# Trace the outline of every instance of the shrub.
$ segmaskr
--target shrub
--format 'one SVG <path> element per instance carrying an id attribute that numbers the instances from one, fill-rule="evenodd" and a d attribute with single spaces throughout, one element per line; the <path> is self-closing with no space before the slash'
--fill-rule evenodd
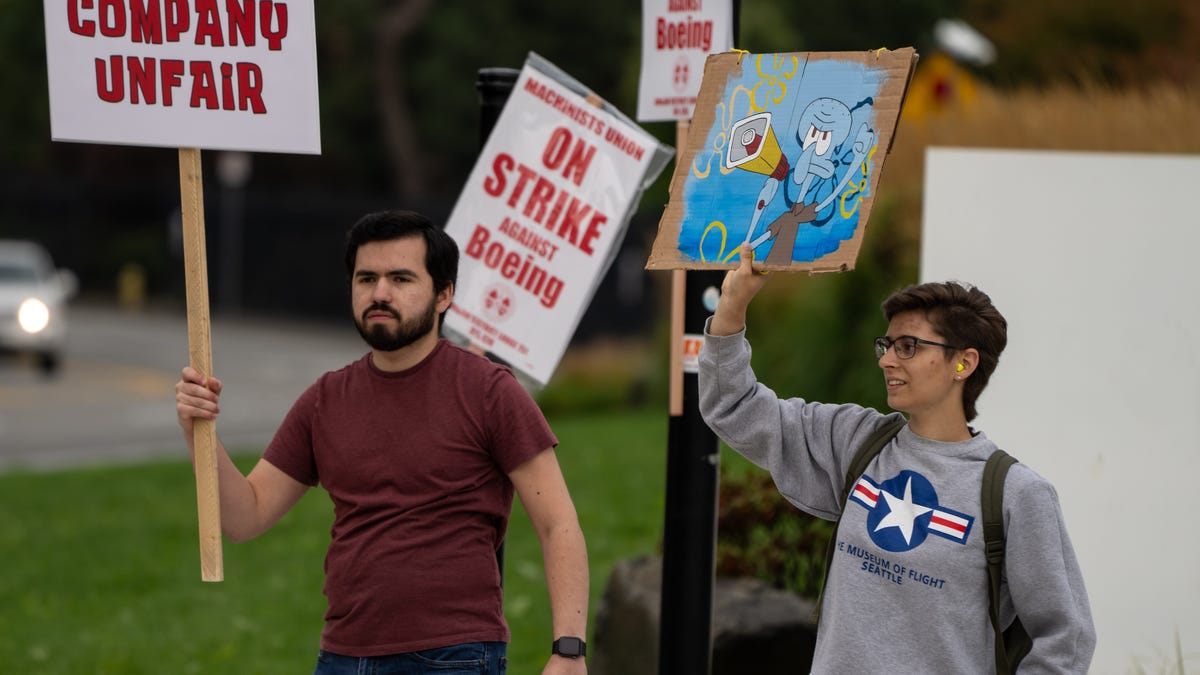
<path id="1" fill-rule="evenodd" d="M 822 579 L 827 545 L 833 524 L 802 512 L 779 494 L 768 473 L 755 470 L 733 475 L 722 467 L 719 496 L 716 566 L 718 576 L 758 578 L 773 587 L 791 591 L 811 599 L 816 599 Z"/>

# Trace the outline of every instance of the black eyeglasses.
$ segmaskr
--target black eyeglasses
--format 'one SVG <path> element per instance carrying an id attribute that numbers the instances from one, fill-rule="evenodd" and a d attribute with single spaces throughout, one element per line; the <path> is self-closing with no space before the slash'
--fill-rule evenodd
<path id="1" fill-rule="evenodd" d="M 877 358 L 882 358 L 889 348 L 893 348 L 897 357 L 903 359 L 910 359 L 916 354 L 918 344 L 924 344 L 957 350 L 961 348 L 946 344 L 907 335 L 893 339 L 883 336 L 874 339 L 874 347 Z"/>

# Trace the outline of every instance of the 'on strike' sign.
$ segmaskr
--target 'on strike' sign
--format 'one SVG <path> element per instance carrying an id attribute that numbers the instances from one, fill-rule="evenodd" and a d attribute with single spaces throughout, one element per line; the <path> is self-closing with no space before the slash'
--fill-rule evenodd
<path id="1" fill-rule="evenodd" d="M 543 384 L 549 380 L 595 290 L 623 238 L 629 215 L 647 182 L 652 181 L 671 158 L 667 149 L 619 113 L 593 104 L 562 81 L 570 78 L 534 54 L 530 56 L 448 220 L 446 231 L 456 240 L 462 253 L 455 299 L 446 317 L 446 328 L 487 349 Z"/>
<path id="2" fill-rule="evenodd" d="M 255 0 L 49 0 L 44 5 L 53 140 L 156 146 L 319 154 L 320 148 L 313 2 Z"/>

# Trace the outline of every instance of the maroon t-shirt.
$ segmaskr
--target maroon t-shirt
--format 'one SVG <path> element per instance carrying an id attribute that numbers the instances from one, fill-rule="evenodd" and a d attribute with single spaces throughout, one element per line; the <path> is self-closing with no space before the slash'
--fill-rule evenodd
<path id="1" fill-rule="evenodd" d="M 321 645 L 324 650 L 352 656 L 372 656 L 421 650 L 465 642 L 510 640 L 502 612 L 502 597 L 496 552 L 505 534 L 514 489 L 506 474 L 557 442 L 539 409 L 509 370 L 442 340 L 423 362 L 404 372 L 390 373 L 375 368 L 370 354 L 338 371 L 326 373 L 299 397 L 265 452 L 263 458 L 302 484 L 324 486 L 334 503 L 334 520 L 325 566 L 328 607 Z"/>

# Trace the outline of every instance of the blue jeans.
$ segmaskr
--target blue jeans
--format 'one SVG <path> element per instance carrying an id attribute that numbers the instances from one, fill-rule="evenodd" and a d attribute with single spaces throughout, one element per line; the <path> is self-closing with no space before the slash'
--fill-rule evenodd
<path id="1" fill-rule="evenodd" d="M 320 650 L 314 675 L 504 675 L 506 671 L 506 644 L 501 642 L 479 642 L 455 645 L 416 652 L 372 657 L 351 657 Z"/>

